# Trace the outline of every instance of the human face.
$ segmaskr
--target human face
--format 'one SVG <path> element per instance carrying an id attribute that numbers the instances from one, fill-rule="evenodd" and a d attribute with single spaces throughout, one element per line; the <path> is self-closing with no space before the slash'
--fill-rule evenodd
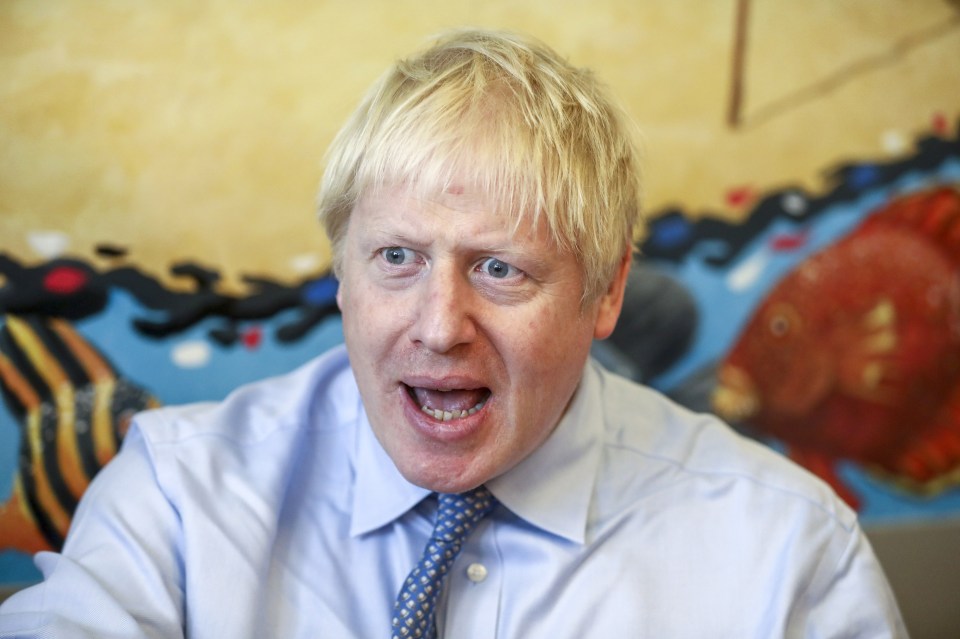
<path id="1" fill-rule="evenodd" d="M 463 492 L 509 470 L 542 444 L 560 420 L 578 383 L 593 337 L 604 338 L 612 331 L 619 311 L 629 259 L 628 251 L 607 295 L 586 307 L 582 305 L 583 278 L 576 258 L 558 250 L 543 228 L 522 227 L 514 233 L 512 220 L 497 213 L 479 196 L 459 187 L 430 198 L 419 198 L 407 189 L 399 187 L 365 195 L 353 209 L 344 240 L 340 287 L 337 298 L 342 314 L 345 341 L 366 411 L 378 439 L 407 481 L 438 492 Z"/>

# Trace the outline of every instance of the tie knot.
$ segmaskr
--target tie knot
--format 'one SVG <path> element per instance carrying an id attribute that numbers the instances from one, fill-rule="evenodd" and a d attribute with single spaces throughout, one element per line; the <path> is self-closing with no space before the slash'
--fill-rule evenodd
<path id="1" fill-rule="evenodd" d="M 476 524 L 491 511 L 496 503 L 496 499 L 483 485 L 467 492 L 458 494 L 450 494 L 442 493 L 438 494 L 438 510 L 433 537 L 439 541 L 451 542 L 465 538 Z"/>

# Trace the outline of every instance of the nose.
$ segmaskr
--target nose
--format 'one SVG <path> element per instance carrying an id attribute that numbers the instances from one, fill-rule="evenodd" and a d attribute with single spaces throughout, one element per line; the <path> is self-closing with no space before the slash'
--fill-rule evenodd
<path id="1" fill-rule="evenodd" d="M 415 311 L 416 315 L 410 334 L 411 340 L 436 353 L 446 353 L 458 346 L 472 342 L 476 336 L 477 329 L 472 309 L 474 292 L 463 274 L 459 272 L 451 265 L 434 264 L 421 283 L 422 288 L 417 300 L 418 307 Z"/>

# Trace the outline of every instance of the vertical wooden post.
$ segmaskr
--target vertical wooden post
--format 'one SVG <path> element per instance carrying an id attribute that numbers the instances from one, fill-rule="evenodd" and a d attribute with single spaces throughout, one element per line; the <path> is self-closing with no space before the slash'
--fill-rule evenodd
<path id="1" fill-rule="evenodd" d="M 731 88 L 727 119 L 728 123 L 732 128 L 736 128 L 740 125 L 742 117 L 742 108 L 744 85 L 744 69 L 745 63 L 750 0 L 736 0 L 736 10 L 731 75 Z"/>

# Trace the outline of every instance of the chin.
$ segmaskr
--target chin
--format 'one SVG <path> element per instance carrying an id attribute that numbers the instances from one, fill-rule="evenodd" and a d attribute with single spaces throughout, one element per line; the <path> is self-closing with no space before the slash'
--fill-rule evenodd
<path id="1" fill-rule="evenodd" d="M 415 463 L 407 465 L 397 464 L 398 469 L 407 481 L 420 487 L 440 493 L 461 493 L 472 489 L 484 483 L 494 476 L 472 467 L 471 461 L 458 458 L 440 458 L 435 454 L 421 452 L 411 454 L 407 459 L 417 459 Z"/>

